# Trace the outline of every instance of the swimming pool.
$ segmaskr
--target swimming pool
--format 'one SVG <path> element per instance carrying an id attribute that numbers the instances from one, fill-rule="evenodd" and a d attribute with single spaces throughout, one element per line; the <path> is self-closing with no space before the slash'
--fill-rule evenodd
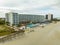
<path id="1" fill-rule="evenodd" d="M 38 26 L 37 24 L 29 24 L 25 27 L 30 27 L 30 28 Z"/>

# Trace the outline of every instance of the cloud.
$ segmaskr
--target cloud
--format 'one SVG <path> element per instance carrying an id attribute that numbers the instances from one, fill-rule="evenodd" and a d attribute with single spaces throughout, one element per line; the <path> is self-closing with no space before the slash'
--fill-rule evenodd
<path id="1" fill-rule="evenodd" d="M 0 6 L 5 7 L 14 7 L 19 8 L 25 10 L 23 9 L 28 9 L 33 8 L 42 7 L 48 5 L 55 4 L 56 2 L 56 0 L 1 0 L 3 1 L 0 0 L 1 2 Z"/>
<path id="2" fill-rule="evenodd" d="M 11 11 L 16 11 L 20 13 L 27 13 L 36 14 L 40 14 L 53 13 L 57 15 L 58 11 L 59 13 L 60 7 L 60 0 L 0 0 L 0 12 L 7 12 L 13 10 Z"/>

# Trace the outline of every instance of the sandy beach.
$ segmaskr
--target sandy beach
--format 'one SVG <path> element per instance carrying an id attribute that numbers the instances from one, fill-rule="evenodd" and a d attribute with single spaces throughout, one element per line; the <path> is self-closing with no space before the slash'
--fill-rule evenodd
<path id="1" fill-rule="evenodd" d="M 25 36 L 21 38 L 16 39 L 11 41 L 8 41 L 4 43 L 0 43 L 0 45 L 60 45 L 60 22 L 56 23 L 57 24 L 53 23 L 47 25 L 43 28 L 39 27 L 41 26 L 33 28 L 35 31 L 33 32 L 28 33 L 26 32 Z"/>

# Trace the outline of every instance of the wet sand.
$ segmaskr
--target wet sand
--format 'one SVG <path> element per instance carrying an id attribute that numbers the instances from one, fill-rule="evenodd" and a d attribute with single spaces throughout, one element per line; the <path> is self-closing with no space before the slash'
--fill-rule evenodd
<path id="1" fill-rule="evenodd" d="M 60 22 L 56 23 L 58 24 L 50 23 L 52 24 L 47 25 L 43 28 L 40 27 L 32 28 L 36 31 L 28 33 L 26 32 L 25 36 L 21 38 L 10 41 L 8 41 L 4 43 L 0 43 L 0 45 L 60 45 Z"/>

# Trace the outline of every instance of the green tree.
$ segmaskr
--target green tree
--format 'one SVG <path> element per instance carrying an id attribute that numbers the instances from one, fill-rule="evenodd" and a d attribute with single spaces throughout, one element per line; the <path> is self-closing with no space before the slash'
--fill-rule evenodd
<path id="1" fill-rule="evenodd" d="M 5 22 L 6 26 L 7 25 L 11 24 L 9 22 Z"/>

